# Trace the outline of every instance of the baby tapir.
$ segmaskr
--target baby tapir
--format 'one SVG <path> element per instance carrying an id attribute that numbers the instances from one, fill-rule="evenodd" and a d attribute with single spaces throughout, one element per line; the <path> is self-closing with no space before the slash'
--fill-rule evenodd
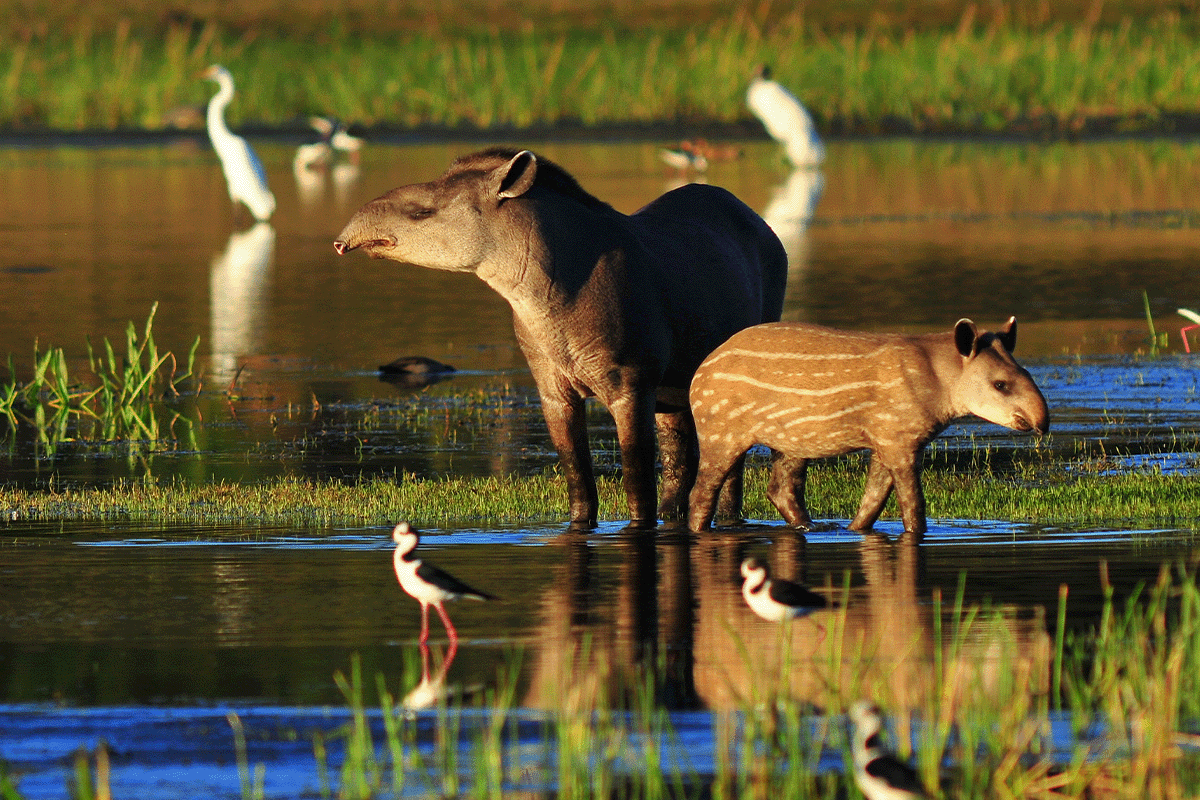
<path id="1" fill-rule="evenodd" d="M 776 451 L 767 495 L 788 524 L 798 527 L 812 526 L 804 498 L 807 461 L 866 448 L 872 452 L 864 495 L 850 529 L 870 530 L 894 487 L 905 530 L 920 534 L 926 530 L 925 505 L 919 474 L 924 446 L 956 418 L 972 414 L 1016 430 L 1043 433 L 1049 429 L 1049 408 L 1031 377 L 1011 356 L 1016 340 L 1015 316 L 998 332 L 979 331 L 971 320 L 959 320 L 952 332 L 917 336 L 857 333 L 797 323 L 760 324 L 740 331 L 709 355 L 696 372 L 689 393 L 701 450 L 699 472 L 690 496 L 689 527 L 695 531 L 709 528 L 718 491 L 727 475 L 749 447 L 760 443 Z"/>

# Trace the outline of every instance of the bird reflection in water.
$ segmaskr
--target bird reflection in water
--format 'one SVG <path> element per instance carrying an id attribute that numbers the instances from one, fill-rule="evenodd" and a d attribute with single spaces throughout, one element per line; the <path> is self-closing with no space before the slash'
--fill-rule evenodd
<path id="1" fill-rule="evenodd" d="M 210 275 L 210 337 L 213 355 L 213 369 L 220 374 L 231 374 L 236 370 L 239 357 L 259 353 L 265 344 L 265 324 L 266 296 L 275 246 L 275 230 L 269 223 L 261 222 L 244 231 L 236 231 L 230 235 L 226 249 L 212 260 Z"/>

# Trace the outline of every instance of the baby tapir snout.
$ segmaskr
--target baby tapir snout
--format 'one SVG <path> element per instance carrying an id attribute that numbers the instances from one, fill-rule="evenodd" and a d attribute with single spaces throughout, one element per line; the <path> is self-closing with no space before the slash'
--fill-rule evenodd
<path id="1" fill-rule="evenodd" d="M 720 485 L 750 446 L 761 444 L 776 452 L 767 496 L 790 526 L 812 526 L 804 498 L 807 461 L 866 449 L 872 454 L 863 497 L 850 529 L 871 529 L 894 490 L 905 530 L 923 534 L 926 528 L 925 503 L 919 475 L 924 446 L 955 419 L 971 415 L 1020 431 L 1048 432 L 1048 405 L 1029 373 L 1013 359 L 1017 321 L 1012 317 L 998 332 L 981 331 L 968 319 L 959 320 L 952 332 L 920 336 L 858 333 L 796 323 L 761 324 L 738 332 L 710 354 L 694 375 L 689 395 L 701 451 L 699 470 L 689 501 L 689 525 L 694 531 L 709 528 Z"/>

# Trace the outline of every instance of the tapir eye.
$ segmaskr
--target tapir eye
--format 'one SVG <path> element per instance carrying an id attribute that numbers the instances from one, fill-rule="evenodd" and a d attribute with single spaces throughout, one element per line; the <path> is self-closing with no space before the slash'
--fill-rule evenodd
<path id="1" fill-rule="evenodd" d="M 413 208 L 408 211 L 408 215 L 413 221 L 422 220 L 430 217 L 435 213 L 433 209 L 429 208 L 417 207 L 419 208 Z"/>
<path id="2" fill-rule="evenodd" d="M 993 385 L 996 390 L 1002 393 L 1007 393 L 1009 389 L 1009 383 L 1003 380 L 996 380 Z"/>

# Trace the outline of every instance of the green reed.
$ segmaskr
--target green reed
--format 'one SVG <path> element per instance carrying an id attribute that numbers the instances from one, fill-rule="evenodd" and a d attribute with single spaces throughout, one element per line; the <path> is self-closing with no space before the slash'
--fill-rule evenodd
<path id="1" fill-rule="evenodd" d="M 37 429 L 39 438 L 49 449 L 67 437 L 69 424 L 73 426 L 79 438 L 109 441 L 136 439 L 157 441 L 164 433 L 156 407 L 165 397 L 179 398 L 179 387 L 192 376 L 200 338 L 195 339 L 182 369 L 172 351 L 160 352 L 153 336 L 153 323 L 158 304 L 154 303 L 140 334 L 131 321 L 127 327 L 124 353 L 119 357 L 108 337 L 104 338 L 101 352 L 97 355 L 89 337 L 87 347 L 90 376 L 80 377 L 72 376 L 62 348 L 49 348 L 43 354 L 35 341 L 32 377 L 27 382 L 19 383 L 11 354 L 8 360 L 9 381 L 0 386 L 0 412 L 12 428 L 29 423 Z M 174 412 L 171 425 L 183 417 Z"/>
<path id="2" fill-rule="evenodd" d="M 331 113 L 367 126 L 524 127 L 574 122 L 586 124 L 748 120 L 743 95 L 753 66 L 766 61 L 809 107 L 822 125 L 867 132 L 900 122 L 913 130 L 1006 130 L 1023 126 L 1069 133 L 1095 118 L 1117 117 L 1127 126 L 1154 125 L 1163 114 L 1195 113 L 1200 95 L 1200 33 L 1176 13 L 1130 17 L 1103 27 L 1087 20 L 1039 28 L 1000 20 L 980 21 L 969 10 L 955 29 L 911 29 L 901 25 L 868 25 L 861 29 L 828 31 L 798 9 L 768 23 L 739 4 L 724 16 L 676 26 L 551 26 L 443 28 L 435 26 L 397 32 L 332 26 L 314 48 L 309 35 L 289 35 L 286 25 L 268 27 L 170 24 L 152 36 L 126 19 L 113 26 L 53 26 L 0 33 L 0 127 L 45 126 L 66 130 L 162 127 L 174 107 L 206 101 L 212 88 L 193 77 L 209 62 L 224 62 L 234 74 L 240 94 L 228 113 L 231 121 L 280 125 L 313 113 Z"/>

